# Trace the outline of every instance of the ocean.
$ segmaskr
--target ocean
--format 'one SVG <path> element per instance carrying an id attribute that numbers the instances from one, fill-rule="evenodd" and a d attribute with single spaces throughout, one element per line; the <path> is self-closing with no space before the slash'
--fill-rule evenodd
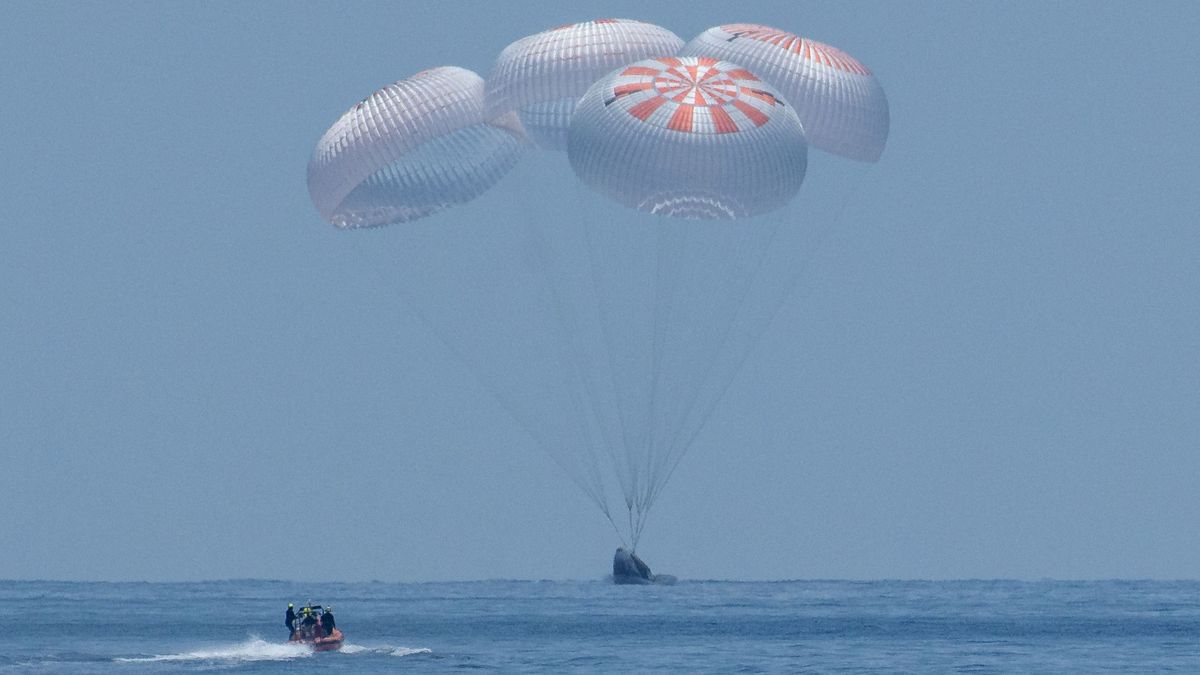
<path id="1" fill-rule="evenodd" d="M 325 672 L 439 672 L 483 669 L 505 672 L 1001 672 L 1200 672 L 1200 582 L 1122 581 L 792 581 L 770 582 L 682 581 L 672 586 L 615 586 L 604 581 L 498 581 L 438 583 L 310 583 L 240 580 L 192 583 L 114 583 L 30 581 L 0 581 L 4 626 L 0 633 L 0 673 L 172 673 L 177 672 L 294 673 L 316 667 Z M 305 647 L 285 644 L 284 611 L 288 602 L 332 605 L 347 642 L 341 652 L 313 653 Z"/>

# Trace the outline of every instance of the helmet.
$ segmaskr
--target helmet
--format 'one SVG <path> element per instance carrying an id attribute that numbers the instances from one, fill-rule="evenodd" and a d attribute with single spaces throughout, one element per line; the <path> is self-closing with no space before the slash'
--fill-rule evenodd
<path id="1" fill-rule="evenodd" d="M 289 608 L 293 608 L 294 607 L 293 603 L 288 603 L 287 607 Z"/>

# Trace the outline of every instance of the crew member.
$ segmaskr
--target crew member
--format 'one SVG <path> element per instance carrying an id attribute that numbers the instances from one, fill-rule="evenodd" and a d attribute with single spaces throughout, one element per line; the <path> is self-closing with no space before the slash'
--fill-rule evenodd
<path id="1" fill-rule="evenodd" d="M 294 636 L 296 628 L 296 615 L 294 611 L 293 603 L 288 603 L 287 610 L 285 616 L 285 625 L 289 631 L 289 640 Z"/>
<path id="2" fill-rule="evenodd" d="M 327 636 L 331 635 L 336 625 L 332 611 L 332 606 L 328 607 L 325 607 L 321 618 L 321 623 Z"/>
<path id="3" fill-rule="evenodd" d="M 317 619 L 311 608 L 307 606 L 302 609 L 302 633 L 305 637 L 305 639 L 310 639 L 315 636 L 315 624 L 317 623 Z"/>

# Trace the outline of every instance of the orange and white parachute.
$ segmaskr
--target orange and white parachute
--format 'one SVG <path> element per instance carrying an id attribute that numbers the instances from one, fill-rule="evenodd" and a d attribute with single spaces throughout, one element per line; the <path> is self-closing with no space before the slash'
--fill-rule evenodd
<path id="1" fill-rule="evenodd" d="M 479 75 L 462 68 L 448 66 L 426 70 L 378 90 L 344 113 L 319 140 L 308 165 L 308 186 L 311 199 L 322 217 L 340 228 L 362 228 L 414 220 L 477 197 L 499 180 L 518 160 L 523 135 L 513 115 L 489 118 L 484 111 L 484 81 Z"/>
<path id="2" fill-rule="evenodd" d="M 687 56 L 709 56 L 740 64 L 772 84 L 795 109 L 803 125 L 810 144 L 816 148 L 854 160 L 874 162 L 881 156 L 888 136 L 889 114 L 885 93 L 871 72 L 857 60 L 839 49 L 774 28 L 753 24 L 730 24 L 710 28 L 684 46 L 679 54 Z"/>
<path id="3" fill-rule="evenodd" d="M 597 79 L 622 66 L 650 57 L 674 55 L 683 45 L 683 40 L 669 30 L 653 24 L 627 19 L 598 19 L 561 26 L 519 39 L 508 46 L 500 53 L 487 80 L 488 110 L 493 117 L 515 110 L 529 135 L 539 147 L 555 150 L 565 150 L 571 115 L 577 101 Z"/>
<path id="4" fill-rule="evenodd" d="M 570 129 L 568 153 L 572 167 L 583 182 L 627 206 L 654 213 L 690 218 L 740 218 L 769 211 L 788 201 L 800 188 L 807 165 L 807 146 L 800 120 L 776 90 L 745 68 L 709 57 L 665 57 L 640 61 L 620 69 L 596 82 L 579 102 Z"/>

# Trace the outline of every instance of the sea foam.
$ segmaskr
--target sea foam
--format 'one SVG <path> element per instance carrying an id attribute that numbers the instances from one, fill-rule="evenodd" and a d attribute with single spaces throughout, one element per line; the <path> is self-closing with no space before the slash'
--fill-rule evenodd
<path id="1" fill-rule="evenodd" d="M 309 657 L 314 653 L 311 646 L 303 644 L 272 643 L 258 638 L 253 638 L 248 641 L 240 644 L 223 647 L 147 657 L 125 658 L 113 659 L 118 662 L 154 662 L 177 661 L 275 661 Z"/>

